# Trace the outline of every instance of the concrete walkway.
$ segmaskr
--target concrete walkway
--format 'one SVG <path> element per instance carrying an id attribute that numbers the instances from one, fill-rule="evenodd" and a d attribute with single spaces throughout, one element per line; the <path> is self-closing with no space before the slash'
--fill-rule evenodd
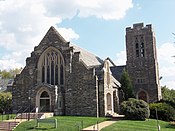
<path id="1" fill-rule="evenodd" d="M 99 131 L 103 128 L 115 123 L 116 122 L 118 121 L 105 121 L 98 124 L 99 125 L 96 124 L 94 125 L 83 129 L 82 131 Z"/>

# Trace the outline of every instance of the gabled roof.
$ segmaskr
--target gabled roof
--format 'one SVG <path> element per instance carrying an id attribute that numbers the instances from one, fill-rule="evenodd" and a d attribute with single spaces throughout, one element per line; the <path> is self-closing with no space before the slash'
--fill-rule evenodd
<path id="1" fill-rule="evenodd" d="M 124 66 L 116 66 L 110 67 L 110 69 L 112 73 L 112 75 L 113 75 L 115 79 L 120 80 L 121 77 L 125 68 L 126 68 L 126 65 L 122 65 Z"/>
<path id="2" fill-rule="evenodd" d="M 103 60 L 98 57 L 95 55 L 77 46 L 78 45 L 71 44 L 65 40 L 53 26 L 52 25 L 40 43 L 39 46 L 42 46 L 47 43 L 47 44 L 52 43 L 52 44 L 57 43 L 61 44 L 60 45 L 60 46 L 67 47 L 73 47 L 73 52 L 80 52 L 80 59 L 84 65 L 88 67 L 86 68 L 89 68 L 100 65 L 103 63 Z"/>
<path id="3" fill-rule="evenodd" d="M 103 62 L 104 61 L 95 55 L 87 51 L 86 50 L 81 48 L 76 45 L 71 44 L 73 47 L 74 52 L 80 52 L 80 61 L 81 59 L 83 63 L 88 67 L 92 67 L 101 65 Z"/>
<path id="4" fill-rule="evenodd" d="M 112 60 L 108 57 L 107 56 L 106 60 L 109 60 L 110 64 L 110 67 L 116 66 Z"/>
<path id="5" fill-rule="evenodd" d="M 62 43 L 63 46 L 67 46 L 67 42 L 68 43 L 60 34 L 52 25 L 45 35 L 39 44 L 40 45 L 47 44 L 44 42 L 49 42 L 47 43 L 48 45 L 51 41 L 51 43 L 54 42 L 54 43 L 57 42 Z"/>
<path id="6" fill-rule="evenodd" d="M 64 42 L 67 42 L 60 34 L 53 26 L 51 26 L 48 32 L 54 32 L 59 38 L 61 40 Z"/>

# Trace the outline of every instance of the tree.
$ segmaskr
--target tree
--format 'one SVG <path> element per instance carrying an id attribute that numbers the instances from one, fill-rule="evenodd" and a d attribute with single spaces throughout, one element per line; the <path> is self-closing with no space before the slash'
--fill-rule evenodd
<path id="1" fill-rule="evenodd" d="M 5 70 L 3 70 L 1 71 L 0 69 L 0 75 L 2 79 L 8 79 L 13 78 L 17 75 L 15 74 L 19 74 L 22 70 L 22 68 L 18 68 L 20 69 L 16 68 L 14 69 L 10 69 L 9 71 Z"/>
<path id="2" fill-rule="evenodd" d="M 0 94 L 0 111 L 1 113 L 6 112 L 11 112 L 12 106 L 11 104 L 12 100 L 12 94 L 9 92 L 3 92 L 1 93 Z"/>
<path id="3" fill-rule="evenodd" d="M 171 89 L 167 88 L 169 87 L 164 86 L 162 88 L 161 86 L 162 94 L 162 99 L 165 101 L 175 102 L 175 90 Z"/>
<path id="4" fill-rule="evenodd" d="M 1 73 L 2 80 L 3 79 L 11 78 L 11 76 L 10 72 L 9 72 L 5 70 L 4 69 Z"/>
<path id="5" fill-rule="evenodd" d="M 120 81 L 121 85 L 121 89 L 123 90 L 124 96 L 124 100 L 128 100 L 128 98 L 133 98 L 134 97 L 133 92 L 133 86 L 131 82 L 131 80 L 127 71 L 125 69 L 121 77 Z"/>

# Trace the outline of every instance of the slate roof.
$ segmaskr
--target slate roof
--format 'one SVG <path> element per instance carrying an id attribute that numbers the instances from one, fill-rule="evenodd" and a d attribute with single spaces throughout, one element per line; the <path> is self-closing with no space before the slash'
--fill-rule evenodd
<path id="1" fill-rule="evenodd" d="M 115 79 L 120 80 L 121 77 L 125 68 L 126 68 L 126 65 L 122 65 L 124 66 L 116 66 L 110 67 L 110 69 L 112 73 L 112 75 L 113 75 Z"/>
<path id="2" fill-rule="evenodd" d="M 95 55 L 89 52 L 84 49 L 81 48 L 76 45 L 74 45 L 72 44 L 74 51 L 75 52 L 80 52 L 80 61 L 81 59 L 83 63 L 88 67 L 92 67 L 101 65 L 103 62 L 104 61 Z"/>
<path id="3" fill-rule="evenodd" d="M 12 85 L 14 80 L 12 79 L 0 79 L 0 92 L 5 91 L 7 88 L 7 86 L 11 86 Z"/>

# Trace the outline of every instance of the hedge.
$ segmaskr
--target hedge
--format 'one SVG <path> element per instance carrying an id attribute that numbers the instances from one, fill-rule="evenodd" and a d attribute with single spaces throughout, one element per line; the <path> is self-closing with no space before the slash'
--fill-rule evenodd
<path id="1" fill-rule="evenodd" d="M 150 104 L 150 118 L 152 118 L 156 119 L 156 110 L 157 108 L 157 112 L 158 118 L 159 120 L 170 121 L 171 121 L 175 120 L 175 110 L 170 104 L 163 102 L 161 103 L 154 103 Z"/>

